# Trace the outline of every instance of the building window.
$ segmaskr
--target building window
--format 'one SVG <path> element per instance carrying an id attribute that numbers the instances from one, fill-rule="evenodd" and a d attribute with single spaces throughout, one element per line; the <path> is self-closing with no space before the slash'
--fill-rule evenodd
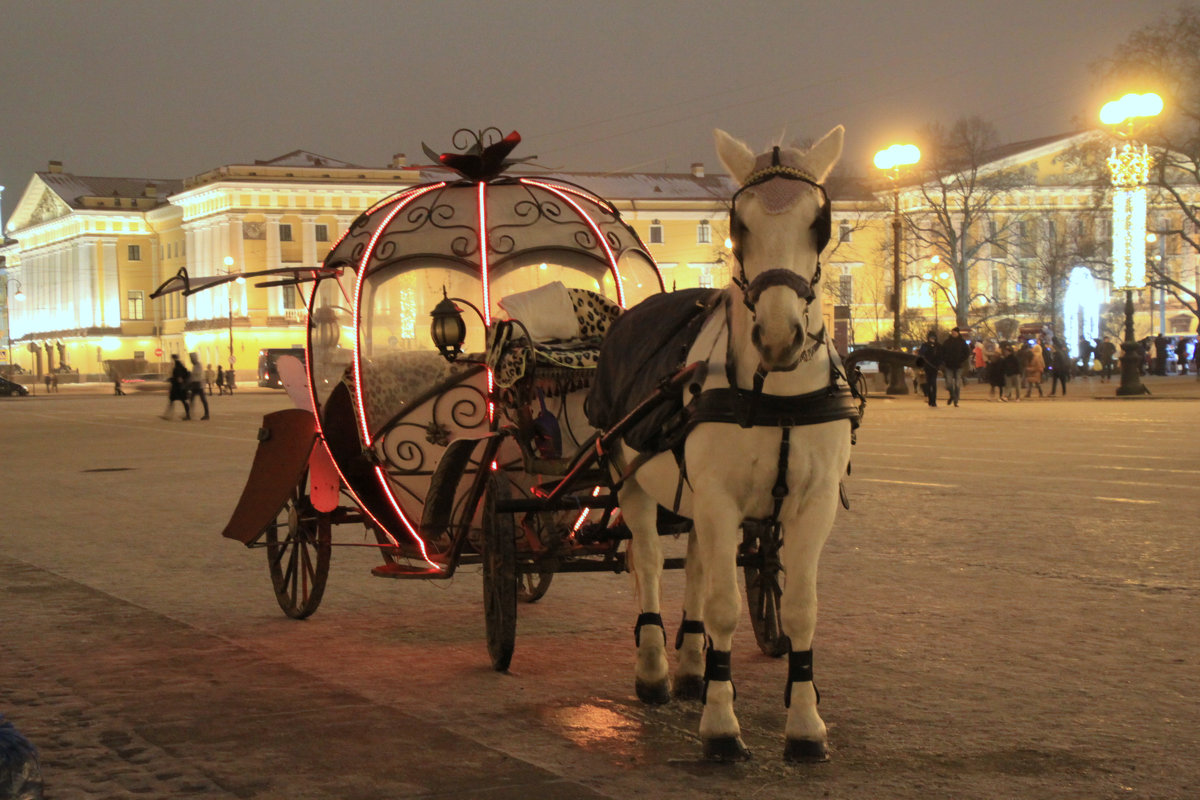
<path id="1" fill-rule="evenodd" d="M 128 245 L 128 261 L 141 261 L 141 252 L 140 245 Z"/>
<path id="2" fill-rule="evenodd" d="M 145 360 L 145 351 L 134 351 L 133 355 L 134 359 L 138 359 Z"/>
<path id="3" fill-rule="evenodd" d="M 139 290 L 132 290 L 127 292 L 127 319 L 134 320 L 144 320 L 144 292 Z"/>
<path id="4" fill-rule="evenodd" d="M 299 288 L 292 286 L 283 286 L 283 306 L 285 310 L 295 310 L 300 308 Z"/>
<path id="5" fill-rule="evenodd" d="M 328 228 L 326 224 L 315 224 L 315 239 L 319 242 L 325 242 L 329 241 Z"/>
<path id="6" fill-rule="evenodd" d="M 292 226 L 289 224 L 279 224 L 279 240 L 282 242 L 289 242 L 293 241 L 292 232 Z"/>
<path id="7" fill-rule="evenodd" d="M 711 227 L 708 220 L 701 220 L 697 228 L 697 244 L 711 244 Z"/>
<path id="8" fill-rule="evenodd" d="M 663 244 L 664 240 L 663 233 L 663 227 L 659 219 L 655 219 L 651 223 L 649 230 L 649 244 Z"/>
<path id="9" fill-rule="evenodd" d="M 849 305 L 853 303 L 853 276 L 848 273 L 839 276 L 839 302 L 844 305 Z"/>
<path id="10" fill-rule="evenodd" d="M 839 243 L 849 243 L 852 239 L 852 228 L 848 221 L 840 221 L 839 228 L 838 239 Z"/>

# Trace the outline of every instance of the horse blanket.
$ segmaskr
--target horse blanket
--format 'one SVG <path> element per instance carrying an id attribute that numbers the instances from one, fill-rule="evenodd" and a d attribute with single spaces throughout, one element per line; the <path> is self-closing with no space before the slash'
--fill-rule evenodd
<path id="1" fill-rule="evenodd" d="M 611 428 L 683 366 L 688 352 L 709 315 L 719 306 L 720 291 L 713 289 L 688 289 L 651 296 L 614 319 L 601 345 L 596 376 L 585 402 L 585 411 L 590 424 L 601 431 Z M 622 437 L 629 446 L 641 452 L 663 452 L 672 448 L 684 429 L 684 398 L 682 391 L 670 397 L 625 432 Z"/>

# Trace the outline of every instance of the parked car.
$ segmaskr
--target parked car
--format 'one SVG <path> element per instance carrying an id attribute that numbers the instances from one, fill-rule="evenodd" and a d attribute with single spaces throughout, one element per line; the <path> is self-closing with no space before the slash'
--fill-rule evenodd
<path id="1" fill-rule="evenodd" d="M 142 373 L 128 376 L 121 379 L 121 384 L 124 391 L 135 390 L 141 392 L 166 392 L 169 387 L 169 376 L 165 376 L 158 373 Z"/>
<path id="2" fill-rule="evenodd" d="M 0 376 L 0 396 L 24 396 L 29 394 L 28 390 L 25 386 Z"/>

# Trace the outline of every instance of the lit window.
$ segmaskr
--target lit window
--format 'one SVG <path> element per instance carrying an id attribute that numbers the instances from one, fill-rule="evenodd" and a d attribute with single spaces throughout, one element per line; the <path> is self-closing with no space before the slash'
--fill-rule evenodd
<path id="1" fill-rule="evenodd" d="M 841 221 L 839 225 L 839 230 L 838 241 L 841 243 L 846 243 L 851 242 L 852 236 L 852 229 L 850 224 L 846 221 Z"/>
<path id="2" fill-rule="evenodd" d="M 324 224 L 315 224 L 315 240 L 321 242 L 325 242 L 329 240 L 328 233 L 328 227 Z"/>
<path id="3" fill-rule="evenodd" d="M 853 304 L 853 276 L 848 273 L 839 276 L 839 300 L 841 304 Z"/>
<path id="4" fill-rule="evenodd" d="M 128 245 L 128 260 L 133 261 L 141 261 L 141 254 L 140 245 Z"/>
<path id="5" fill-rule="evenodd" d="M 290 224 L 279 224 L 279 238 L 281 242 L 288 242 L 293 241 L 292 232 L 292 228 Z"/>
<path id="6" fill-rule="evenodd" d="M 144 319 L 144 292 L 139 290 L 132 290 L 127 292 L 127 319 L 134 320 L 140 320 Z"/>
<path id="7" fill-rule="evenodd" d="M 649 244 L 663 244 L 664 240 L 662 223 L 656 219 L 651 222 L 649 230 Z"/>
<path id="8" fill-rule="evenodd" d="M 711 227 L 708 220 L 701 220 L 697 228 L 697 244 L 711 244 Z"/>

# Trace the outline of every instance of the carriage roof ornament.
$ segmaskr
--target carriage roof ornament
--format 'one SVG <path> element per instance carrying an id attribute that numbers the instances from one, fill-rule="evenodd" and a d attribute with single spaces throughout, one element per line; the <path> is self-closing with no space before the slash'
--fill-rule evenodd
<path id="1" fill-rule="evenodd" d="M 460 152 L 454 153 L 438 153 L 423 142 L 422 147 L 426 155 L 433 160 L 453 170 L 467 180 L 475 182 L 487 182 L 498 177 L 511 166 L 533 160 L 536 156 L 513 159 L 507 157 L 521 141 L 520 133 L 513 131 L 504 137 L 497 127 L 488 127 L 477 131 L 461 127 L 452 136 L 452 145 Z"/>

